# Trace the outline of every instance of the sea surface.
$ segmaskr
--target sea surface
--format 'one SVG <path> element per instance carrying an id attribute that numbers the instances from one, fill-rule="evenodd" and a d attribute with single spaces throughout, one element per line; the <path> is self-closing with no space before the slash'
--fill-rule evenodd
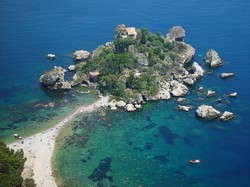
<path id="1" fill-rule="evenodd" d="M 80 94 L 76 92 L 77 88 L 70 91 L 50 91 L 41 87 L 38 81 L 41 74 L 55 66 L 61 66 L 65 68 L 74 63 L 71 57 L 75 50 L 82 49 L 90 51 L 114 38 L 114 30 L 117 25 L 123 23 L 128 26 L 146 27 L 153 33 L 160 32 L 165 36 L 173 26 L 180 25 L 186 30 L 185 42 L 190 44 L 197 50 L 193 61 L 196 61 L 211 73 L 204 76 L 195 86 L 190 89 L 186 105 L 192 105 L 193 109 L 189 112 L 181 112 L 175 109 L 178 104 L 175 99 L 147 103 L 140 111 L 128 113 L 121 110 L 115 113 L 103 111 L 88 115 L 79 116 L 62 130 L 58 139 L 58 145 L 53 159 L 55 175 L 60 186 L 81 186 L 85 187 L 100 186 L 108 187 L 113 186 L 146 186 L 150 187 L 169 186 L 198 186 L 221 187 L 250 186 L 250 111 L 249 107 L 250 83 L 249 75 L 250 69 L 249 59 L 250 43 L 249 37 L 250 25 L 250 0 L 219 0 L 215 1 L 195 0 L 143 0 L 126 1 L 114 0 L 76 0 L 30 1 L 18 0 L 14 1 L 0 0 L 0 7 L 0 128 L 0 138 L 7 143 L 14 141 L 13 134 L 18 133 L 25 137 L 52 126 L 80 105 L 89 104 L 98 99 L 93 91 L 89 94 Z M 233 112 L 236 117 L 232 121 L 223 123 L 218 120 L 208 121 L 199 120 L 195 116 L 195 111 L 198 106 L 205 103 L 211 105 L 222 112 L 227 111 Z M 206 52 L 214 48 L 225 62 L 223 66 L 212 70 L 204 66 L 203 59 Z M 207 90 L 216 90 L 216 96 L 208 99 L 204 94 L 198 94 L 197 90 L 201 85 Z M 225 80 L 221 80 L 218 75 L 223 72 L 236 72 L 237 77 Z M 53 62 L 45 57 L 49 53 L 54 53 L 58 56 Z M 191 159 L 200 159 L 201 163 L 197 165 L 191 165 L 187 162 Z M 238 93 L 237 98 L 229 98 L 228 94 L 234 92 Z M 219 98 L 223 99 L 220 104 L 215 101 Z M 45 106 L 52 103 L 53 107 Z"/>

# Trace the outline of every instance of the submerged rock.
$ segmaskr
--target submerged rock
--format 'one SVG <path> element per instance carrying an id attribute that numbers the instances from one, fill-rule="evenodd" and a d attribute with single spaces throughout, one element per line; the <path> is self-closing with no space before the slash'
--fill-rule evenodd
<path id="1" fill-rule="evenodd" d="M 232 120 L 234 118 L 234 114 L 231 112 L 225 111 L 221 117 L 220 116 L 220 120 L 224 122 L 227 121 Z"/>
<path id="2" fill-rule="evenodd" d="M 202 105 L 198 107 L 196 111 L 196 115 L 201 118 L 205 119 L 210 120 L 220 117 L 221 114 L 220 111 L 217 110 L 211 106 L 207 105 Z"/>
<path id="3" fill-rule="evenodd" d="M 204 61 L 206 65 L 210 66 L 211 67 L 217 67 L 223 65 L 223 63 L 218 54 L 215 50 L 209 50 L 206 54 Z"/>

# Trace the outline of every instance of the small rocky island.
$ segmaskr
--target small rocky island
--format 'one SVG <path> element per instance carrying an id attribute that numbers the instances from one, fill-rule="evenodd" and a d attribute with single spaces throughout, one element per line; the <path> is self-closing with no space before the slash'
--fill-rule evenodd
<path id="1" fill-rule="evenodd" d="M 98 47 L 93 51 L 89 52 L 85 50 L 79 50 L 74 52 L 73 57 L 75 64 L 68 67 L 68 71 L 60 67 L 55 67 L 40 77 L 40 81 L 42 85 L 51 89 L 70 89 L 75 86 L 94 87 L 101 94 L 111 96 L 112 100 L 109 104 L 111 110 L 114 111 L 118 108 L 124 108 L 128 111 L 134 111 L 142 107 L 145 102 L 152 100 L 169 99 L 172 97 L 182 97 L 188 94 L 190 89 L 205 72 L 197 62 L 193 62 L 191 69 L 186 69 L 186 64 L 191 61 L 195 53 L 195 49 L 190 45 L 184 42 L 185 30 L 179 26 L 173 27 L 164 37 L 159 31 L 155 34 L 150 33 L 146 28 L 137 29 L 133 27 L 127 27 L 123 24 L 116 26 L 114 41 Z M 217 52 L 213 50 L 209 50 L 206 55 L 204 61 L 209 67 L 217 67 L 223 65 L 223 61 L 220 58 Z M 65 72 L 70 72 L 74 74 L 72 80 L 65 80 Z M 178 108 L 188 111 L 185 107 Z"/>

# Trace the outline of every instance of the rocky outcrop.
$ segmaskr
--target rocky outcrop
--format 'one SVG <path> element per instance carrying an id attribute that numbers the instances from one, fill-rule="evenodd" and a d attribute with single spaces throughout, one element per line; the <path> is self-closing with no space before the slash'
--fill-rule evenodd
<path id="1" fill-rule="evenodd" d="M 194 62 L 192 66 L 192 69 L 195 75 L 197 75 L 198 79 L 199 78 L 203 76 L 205 72 L 201 66 L 196 62 Z"/>
<path id="2" fill-rule="evenodd" d="M 215 92 L 216 91 L 208 90 L 207 95 L 207 97 L 210 97 L 215 96 Z"/>
<path id="3" fill-rule="evenodd" d="M 201 118 L 205 119 L 210 120 L 220 117 L 221 114 L 220 111 L 217 110 L 211 106 L 207 105 L 202 105 L 198 107 L 196 111 L 196 115 Z"/>
<path id="4" fill-rule="evenodd" d="M 178 82 L 179 81 L 174 80 L 172 81 L 170 81 L 170 89 L 171 89 L 170 93 L 174 96 L 179 97 L 179 96 L 183 96 L 187 95 L 189 91 L 187 87 L 183 84 Z"/>
<path id="5" fill-rule="evenodd" d="M 184 65 L 189 62 L 190 62 L 193 57 L 195 53 L 195 49 L 190 45 L 182 42 L 173 42 L 173 47 L 172 51 L 175 52 L 176 56 L 174 59 L 174 62 L 178 64 Z"/>
<path id="6" fill-rule="evenodd" d="M 137 64 L 138 66 L 147 67 L 149 63 L 148 60 L 148 59 L 145 54 L 141 53 L 137 53 L 136 55 L 135 53 L 135 57 L 137 60 Z"/>
<path id="7" fill-rule="evenodd" d="M 217 52 L 213 50 L 209 50 L 206 54 L 204 61 L 206 65 L 207 65 L 211 67 L 217 67 L 223 65 L 223 63 L 219 56 Z"/>
<path id="8" fill-rule="evenodd" d="M 232 120 L 234 118 L 234 114 L 231 112 L 225 111 L 221 117 L 220 116 L 220 120 L 224 122 L 227 121 Z"/>
<path id="9" fill-rule="evenodd" d="M 220 78 L 225 79 L 233 77 L 236 77 L 236 74 L 234 73 L 221 73 L 220 76 Z"/>
<path id="10" fill-rule="evenodd" d="M 190 111 L 192 108 L 192 106 L 188 106 L 178 105 L 177 109 L 178 107 L 178 110 L 186 112 Z"/>
<path id="11" fill-rule="evenodd" d="M 170 31 L 166 36 L 167 40 L 174 41 L 184 41 L 185 34 L 185 30 L 180 26 L 176 26 L 172 28 L 171 27 Z"/>
<path id="12" fill-rule="evenodd" d="M 136 109 L 134 105 L 132 104 L 127 104 L 126 106 L 126 110 L 129 112 L 135 111 Z"/>
<path id="13" fill-rule="evenodd" d="M 71 89 L 71 85 L 70 83 L 66 81 L 65 83 L 64 78 L 64 77 L 66 70 L 61 67 L 57 67 L 55 66 L 52 70 L 47 72 L 41 76 L 39 80 L 42 85 L 51 89 Z"/>
<path id="14" fill-rule="evenodd" d="M 229 97 L 236 97 L 237 96 L 237 92 L 234 92 L 230 94 L 229 93 Z"/>
<path id="15" fill-rule="evenodd" d="M 79 61 L 83 61 L 89 58 L 90 54 L 88 51 L 84 50 L 78 50 L 74 52 L 73 56 L 74 60 L 78 62 Z"/>

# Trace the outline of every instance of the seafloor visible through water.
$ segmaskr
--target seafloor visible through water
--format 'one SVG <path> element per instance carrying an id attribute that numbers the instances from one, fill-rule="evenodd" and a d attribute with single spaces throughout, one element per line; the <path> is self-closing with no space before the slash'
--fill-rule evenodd
<path id="1" fill-rule="evenodd" d="M 186 112 L 177 111 L 177 101 L 166 101 L 152 102 L 144 106 L 142 110 L 133 113 L 129 113 L 122 111 L 115 113 L 102 111 L 90 115 L 80 116 L 61 132 L 54 161 L 56 170 L 54 172 L 55 176 L 62 176 L 58 178 L 62 186 L 163 186 L 233 186 L 237 184 L 245 185 L 246 180 L 240 181 L 240 177 L 246 177 L 249 173 L 239 153 L 234 151 L 236 144 L 230 144 L 232 140 L 238 140 L 232 132 L 236 130 L 239 131 L 241 119 L 238 115 L 233 122 L 222 123 L 218 120 L 212 121 L 204 121 L 196 119 L 194 111 Z M 217 103 L 215 98 L 206 99 L 205 94 L 198 94 L 194 90 L 185 104 L 191 105 L 195 108 L 204 102 L 212 105 L 222 111 L 230 109 L 233 105 L 235 108 L 240 107 L 234 100 L 222 95 L 222 103 Z M 200 159 L 202 164 L 196 165 L 189 164 L 189 159 Z M 237 175 L 239 170 L 244 171 L 241 176 Z M 237 160 L 237 165 L 232 163 Z"/>

